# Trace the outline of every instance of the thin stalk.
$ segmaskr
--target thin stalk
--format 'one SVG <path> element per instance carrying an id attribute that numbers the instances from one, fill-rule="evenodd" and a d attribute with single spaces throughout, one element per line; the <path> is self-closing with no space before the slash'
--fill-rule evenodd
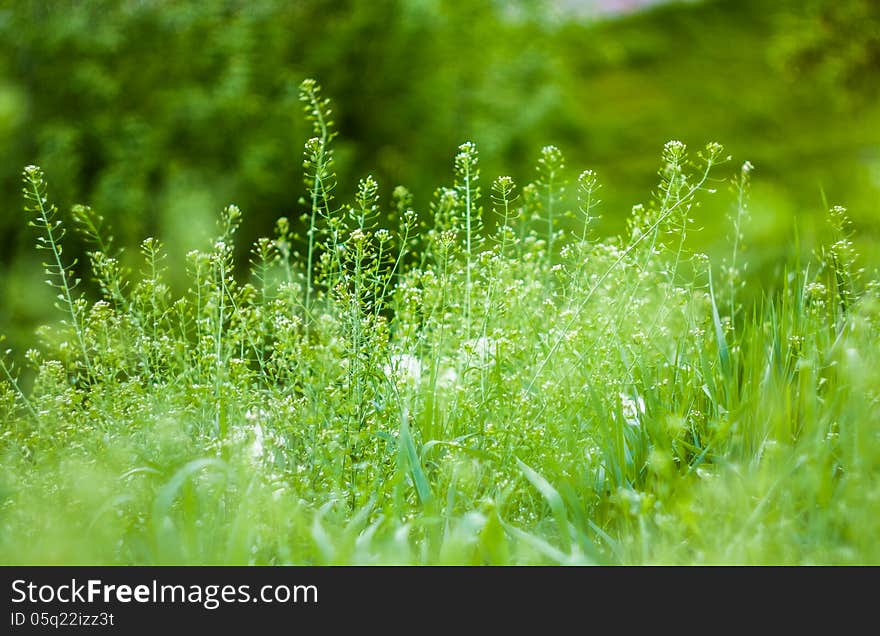
<path id="1" fill-rule="evenodd" d="M 67 272 L 62 263 L 60 250 L 52 229 L 53 225 L 45 206 L 45 198 L 41 193 L 35 178 L 29 177 L 28 182 L 32 189 L 33 199 L 37 203 L 41 222 L 47 236 L 61 282 L 61 286 L 80 348 L 83 356 L 89 379 L 95 376 L 82 331 L 82 328 L 73 301 L 70 287 L 67 280 Z"/>
<path id="2" fill-rule="evenodd" d="M 11 373 L 4 361 L 0 358 L 0 365 L 9 383 L 12 387 L 35 421 L 39 422 L 39 416 L 31 403 L 21 389 L 15 377 Z"/>
<path id="3" fill-rule="evenodd" d="M 472 229 L 471 225 L 472 219 L 472 204 L 470 174 L 470 161 L 465 162 L 465 183 L 466 227 L 466 311 L 465 315 L 466 321 L 466 336 L 469 340 L 471 336 L 471 290 L 472 244 Z"/>

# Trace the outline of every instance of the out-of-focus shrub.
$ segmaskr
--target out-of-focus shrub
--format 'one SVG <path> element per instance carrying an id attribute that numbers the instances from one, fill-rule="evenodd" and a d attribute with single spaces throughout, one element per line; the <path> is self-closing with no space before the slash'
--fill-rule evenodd
<path id="1" fill-rule="evenodd" d="M 107 217 L 124 243 L 150 232 L 185 241 L 187 232 L 199 236 L 225 202 L 234 201 L 246 211 L 253 229 L 244 231 L 247 239 L 266 231 L 279 214 L 297 217 L 302 209 L 297 203 L 305 129 L 296 95 L 297 84 L 306 76 L 319 77 L 339 105 L 337 123 L 348 143 L 337 154 L 341 171 L 360 176 L 372 170 L 387 193 L 401 181 L 428 200 L 426 176 L 443 167 L 459 142 L 473 130 L 492 158 L 521 154 L 529 160 L 557 100 L 553 92 L 554 60 L 541 54 L 542 40 L 527 37 L 528 26 L 504 17 L 492 4 L 434 1 L 378 0 L 371 2 L 308 0 L 292 3 L 264 0 L 198 2 L 107 0 L 86 3 L 37 0 L 13 3 L 0 12 L 0 35 L 9 54 L 0 61 L 0 137 L 5 142 L 0 164 L 0 184 L 3 204 L 0 225 L 5 262 L 21 242 L 18 174 L 25 163 L 41 163 L 63 210 L 75 202 L 87 202 Z"/>

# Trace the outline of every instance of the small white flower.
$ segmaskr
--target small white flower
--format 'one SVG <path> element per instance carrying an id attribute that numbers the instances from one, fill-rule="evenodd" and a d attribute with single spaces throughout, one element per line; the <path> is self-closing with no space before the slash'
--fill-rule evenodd
<path id="1" fill-rule="evenodd" d="M 452 367 L 443 367 L 439 372 L 437 380 L 437 384 L 445 388 L 452 388 L 458 383 L 458 372 Z"/>
<path id="2" fill-rule="evenodd" d="M 683 153 L 687 146 L 682 142 L 678 140 L 670 140 L 664 145 L 664 149 L 667 151 L 678 154 Z"/>
<path id="3" fill-rule="evenodd" d="M 387 378 L 399 382 L 413 386 L 419 386 L 421 379 L 421 361 L 415 356 L 408 354 L 396 354 L 391 357 L 390 363 L 384 365 L 383 370 Z"/>
<path id="4" fill-rule="evenodd" d="M 269 413 L 263 409 L 249 409 L 245 414 L 245 419 L 249 422 L 258 422 L 259 420 L 263 420 L 268 419 Z"/>
<path id="5" fill-rule="evenodd" d="M 254 460 L 259 459 L 263 454 L 263 445 L 264 437 L 262 428 L 260 424 L 255 424 L 253 428 L 254 441 L 251 447 L 251 454 Z"/>
<path id="6" fill-rule="evenodd" d="M 644 401 L 640 395 L 635 401 L 625 393 L 620 393 L 619 396 L 621 401 L 623 418 L 629 425 L 637 427 L 641 426 L 640 418 L 645 412 L 645 406 Z"/>
<path id="7" fill-rule="evenodd" d="M 474 356 L 479 363 L 484 365 L 490 362 L 495 356 L 496 345 L 495 341 L 491 338 L 483 336 L 474 340 L 469 340 L 464 343 L 464 349 L 468 356 Z"/>

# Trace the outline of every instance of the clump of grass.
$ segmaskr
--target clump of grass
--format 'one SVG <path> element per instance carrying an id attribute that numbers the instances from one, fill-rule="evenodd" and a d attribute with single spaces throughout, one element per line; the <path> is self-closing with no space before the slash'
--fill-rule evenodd
<path id="1" fill-rule="evenodd" d="M 244 213 L 233 205 L 222 210 L 214 242 L 187 255 L 189 288 L 176 298 L 165 280 L 163 247 L 154 238 L 143 241 L 139 274 L 124 269 L 97 212 L 76 207 L 74 221 L 95 248 L 89 255 L 98 300 L 79 297 L 61 248 L 62 230 L 39 168 L 25 169 L 27 206 L 51 255 L 49 284 L 58 287 L 65 320 L 40 330 L 41 345 L 23 356 L 33 380 L 26 389 L 9 354 L 1 359 L 0 559 L 8 563 L 840 563 L 877 562 L 880 440 L 875 430 L 880 366 L 868 353 L 878 347 L 879 283 L 859 270 L 844 209 L 830 211 L 832 239 L 808 267 L 787 272 L 780 290 L 745 308 L 736 299 L 747 257 L 740 240 L 747 213 L 749 163 L 734 177 L 730 256 L 721 264 L 688 250 L 686 240 L 725 156 L 716 143 L 693 155 L 678 141 L 664 146 L 656 195 L 634 208 L 625 233 L 599 241 L 590 229 L 600 207 L 598 175 L 581 171 L 572 202 L 565 195 L 569 175 L 559 148 L 543 148 L 535 182 L 520 187 L 509 177 L 497 177 L 485 202 L 480 195 L 477 147 L 464 143 L 452 162 L 454 183 L 435 191 L 428 226 L 420 226 L 409 191 L 399 186 L 386 204 L 373 177 L 361 178 L 354 202 L 335 203 L 330 105 L 312 81 L 302 85 L 302 98 L 316 134 L 305 146 L 308 233 L 300 246 L 287 219 L 279 219 L 274 236 L 254 243 L 249 268 L 239 269 L 231 249 Z M 584 223 L 572 233 L 559 226 L 574 204 Z M 484 206 L 494 214 L 494 232 L 484 236 Z"/>

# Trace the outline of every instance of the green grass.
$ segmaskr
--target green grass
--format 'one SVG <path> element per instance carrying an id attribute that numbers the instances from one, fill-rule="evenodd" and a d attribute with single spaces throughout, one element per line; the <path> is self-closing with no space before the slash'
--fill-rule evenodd
<path id="1" fill-rule="evenodd" d="M 233 261 L 233 241 L 244 214 L 234 205 L 222 211 L 214 243 L 187 255 L 188 290 L 176 297 L 167 282 L 162 245 L 144 240 L 140 271 L 127 271 L 98 213 L 78 206 L 71 223 L 59 220 L 40 168 L 25 169 L 26 209 L 48 255 L 47 280 L 58 292 L 59 322 L 39 330 L 40 347 L 4 358 L 0 372 L 0 563 L 264 564 L 445 563 L 494 564 L 549 563 L 880 563 L 880 507 L 878 411 L 880 298 L 877 279 L 860 270 L 844 209 L 829 210 L 826 246 L 807 263 L 793 263 L 771 294 L 742 289 L 749 251 L 739 240 L 748 219 L 749 165 L 733 169 L 718 143 L 692 154 L 678 141 L 663 147 L 659 183 L 649 204 L 634 207 L 623 234 L 600 240 L 592 230 L 602 190 L 593 171 L 572 180 L 559 149 L 545 147 L 533 182 L 520 188 L 507 176 L 483 183 L 476 146 L 464 143 L 454 161 L 452 186 L 437 188 L 426 226 L 418 226 L 409 191 L 398 187 L 391 202 L 378 201 L 376 181 L 363 178 L 350 205 L 334 200 L 332 116 L 313 83 L 304 84 L 303 99 L 315 132 L 305 151 L 309 236 L 297 238 L 280 218 L 273 238 L 256 241 L 248 267 Z M 700 204 L 727 196 L 730 254 L 717 262 L 688 250 L 688 237 L 700 224 Z M 86 301 L 63 254 L 64 230 L 69 224 L 93 244 L 90 275 L 101 299 Z M 565 209 L 566 191 L 577 193 L 578 209 Z M 389 215 L 393 232 L 378 222 Z"/>

